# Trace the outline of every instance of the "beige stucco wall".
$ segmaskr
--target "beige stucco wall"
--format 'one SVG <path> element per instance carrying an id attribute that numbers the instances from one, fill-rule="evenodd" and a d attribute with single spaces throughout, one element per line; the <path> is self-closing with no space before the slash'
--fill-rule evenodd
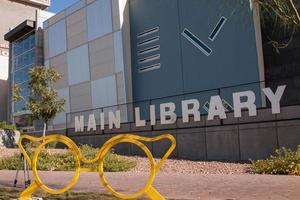
<path id="1" fill-rule="evenodd" d="M 7 119 L 7 113 L 8 101 L 7 103 L 8 97 L 8 84 L 7 86 L 8 82 L 5 80 L 0 80 L 0 121 L 3 121 Z"/>
<path id="2" fill-rule="evenodd" d="M 4 35 L 24 21 L 28 19 L 31 20 L 35 20 L 36 16 L 36 12 L 37 8 L 36 8 L 26 5 L 8 0 L 0 0 L 0 44 L 2 45 L 6 45 L 10 44 L 8 42 L 4 40 Z M 7 87 L 8 81 L 3 81 L 2 79 L 0 87 L 0 121 L 3 120 L 7 120 L 8 94 L 8 92 Z M 9 68 L 8 63 L 7 66 L 1 66 L 1 69 L 8 71 L 4 68 Z"/>
<path id="3" fill-rule="evenodd" d="M 8 42 L 4 40 L 4 35 L 8 32 L 9 32 L 10 27 L 12 29 L 27 19 L 33 20 L 35 19 L 36 11 L 38 9 L 28 6 L 7 0 L 0 0 L 0 28 L 0 43 L 3 44 L 3 43 L 8 44 Z"/>

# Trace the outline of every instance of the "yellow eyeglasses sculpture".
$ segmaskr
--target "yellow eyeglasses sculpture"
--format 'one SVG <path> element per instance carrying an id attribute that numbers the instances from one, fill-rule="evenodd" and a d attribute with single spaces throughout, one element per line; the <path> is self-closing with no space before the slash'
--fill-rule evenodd
<path id="1" fill-rule="evenodd" d="M 72 188 L 77 182 L 79 178 L 80 172 L 98 172 L 101 181 L 107 190 L 115 196 L 121 199 L 135 199 L 145 194 L 151 199 L 156 200 L 163 200 L 164 198 L 157 190 L 153 188 L 152 184 L 155 178 L 156 173 L 158 172 L 166 160 L 176 147 L 176 139 L 171 135 L 167 134 L 152 138 L 147 138 L 129 134 L 125 134 L 116 136 L 107 141 L 101 148 L 95 159 L 91 160 L 86 159 L 81 153 L 77 145 L 70 139 L 62 135 L 53 135 L 37 138 L 26 135 L 22 135 L 19 140 L 18 145 L 32 169 L 34 180 L 29 187 L 20 194 L 20 200 L 27 200 L 31 199 L 33 193 L 39 188 L 50 194 L 58 195 L 66 192 Z M 109 185 L 104 175 L 104 170 L 103 166 L 105 157 L 112 147 L 121 143 L 131 143 L 136 145 L 144 151 L 150 162 L 151 171 L 145 187 L 136 193 L 128 195 L 123 194 L 116 191 Z M 70 150 L 74 156 L 76 168 L 74 177 L 69 185 L 62 189 L 55 190 L 48 187 L 43 183 L 38 175 L 37 168 L 37 161 L 39 155 L 46 145 L 53 142 L 59 142 L 65 144 Z M 150 151 L 142 142 L 155 142 L 163 139 L 167 139 L 171 141 L 171 146 L 158 164 L 155 167 L 155 162 L 153 156 Z M 35 151 L 32 160 L 31 160 L 21 142 L 25 139 L 34 142 L 42 142 Z M 96 162 L 100 163 L 99 164 L 97 169 L 81 168 L 81 163 L 91 164 Z"/>

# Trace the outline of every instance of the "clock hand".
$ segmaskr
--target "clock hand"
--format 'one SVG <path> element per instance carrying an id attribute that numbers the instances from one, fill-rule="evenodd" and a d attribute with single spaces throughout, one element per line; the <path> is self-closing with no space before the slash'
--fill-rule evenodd
<path id="1" fill-rule="evenodd" d="M 225 24 L 227 20 L 224 16 L 222 16 L 213 30 L 210 35 L 209 38 L 211 41 L 214 41 L 221 30 Z"/>
<path id="2" fill-rule="evenodd" d="M 183 32 L 182 31 L 182 36 L 183 36 L 189 41 L 196 47 L 201 51 L 207 56 L 208 56 L 212 53 L 212 49 L 209 48 L 208 45 L 207 45 L 202 41 L 186 28 L 185 28 Z"/>

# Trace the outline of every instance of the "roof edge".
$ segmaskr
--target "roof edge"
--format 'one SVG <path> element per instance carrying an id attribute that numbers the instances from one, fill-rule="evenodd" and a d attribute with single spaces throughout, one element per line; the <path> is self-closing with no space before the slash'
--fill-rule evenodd
<path id="1" fill-rule="evenodd" d="M 36 22 L 32 20 L 26 20 L 20 24 L 10 31 L 4 35 L 4 39 L 7 41 L 11 42 L 14 41 L 27 33 L 28 33 L 35 29 L 36 25 Z"/>

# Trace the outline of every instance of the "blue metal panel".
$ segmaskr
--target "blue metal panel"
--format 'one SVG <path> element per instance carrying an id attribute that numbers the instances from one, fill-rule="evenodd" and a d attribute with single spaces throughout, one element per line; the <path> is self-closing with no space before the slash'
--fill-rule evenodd
<path id="1" fill-rule="evenodd" d="M 130 0 L 131 39 L 133 72 L 133 93 L 135 101 L 157 98 L 182 93 L 182 74 L 180 53 L 178 13 L 177 1 L 171 0 Z M 143 54 L 143 50 L 150 49 L 148 54 Z M 152 51 L 154 47 L 159 47 L 159 50 Z M 137 55 L 139 51 L 141 55 Z"/>
<path id="2" fill-rule="evenodd" d="M 133 89 L 134 101 L 168 96 L 232 86 L 259 81 L 259 72 L 253 15 L 249 1 L 206 0 L 131 0 L 130 3 L 132 55 L 133 71 Z M 227 89 L 228 93 L 222 92 L 228 99 L 234 90 Z M 260 99 L 259 85 L 252 88 L 258 94 L 257 98 Z"/>
<path id="3" fill-rule="evenodd" d="M 183 74 L 184 80 L 184 92 L 191 92 L 235 85 L 252 82 L 259 81 L 259 76 L 257 55 L 255 35 L 253 21 L 253 15 L 248 1 L 244 1 L 242 4 L 237 1 L 224 1 L 214 0 L 210 1 L 202 0 L 179 0 L 180 22 L 181 30 L 187 28 L 195 35 L 203 41 L 213 51 L 210 56 L 206 56 L 183 37 L 181 37 L 182 49 Z M 227 19 L 224 25 L 221 20 L 223 17 Z"/>

